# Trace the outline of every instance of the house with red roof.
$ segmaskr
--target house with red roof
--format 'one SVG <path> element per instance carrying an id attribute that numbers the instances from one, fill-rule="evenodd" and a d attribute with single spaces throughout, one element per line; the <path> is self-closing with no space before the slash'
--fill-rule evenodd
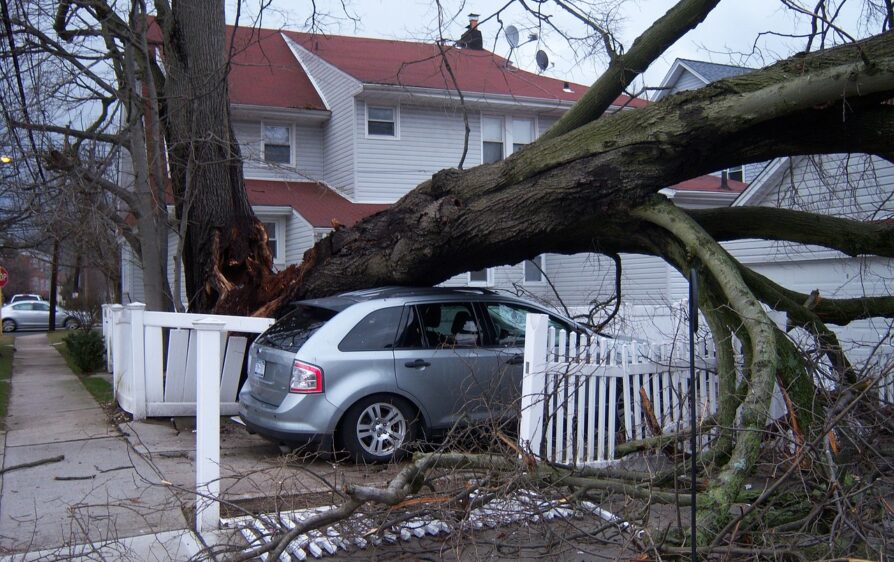
<path id="1" fill-rule="evenodd" d="M 384 209 L 440 169 L 460 166 L 468 168 L 502 159 L 543 134 L 586 92 L 586 86 L 521 70 L 505 58 L 484 49 L 454 45 L 304 33 L 286 30 L 229 28 L 233 54 L 229 77 L 232 123 L 243 154 L 246 189 L 255 212 L 267 228 L 276 268 L 299 262 L 307 249 L 339 224 L 349 226 L 366 216 Z M 555 298 L 543 273 L 557 281 L 568 304 L 585 304 L 603 289 L 592 277 L 608 270 L 595 255 L 580 256 L 539 256 L 526 263 L 466 273 L 449 280 L 446 284 L 509 287 L 516 285 L 540 297 Z M 739 180 L 718 176 L 707 176 L 669 187 L 665 193 L 683 206 L 728 205 L 746 186 Z M 142 286 L 136 260 L 125 259 L 123 277 L 125 297 L 141 301 Z M 612 110 L 631 110 L 649 103 L 643 99 L 620 96 Z M 638 295 L 639 280 L 631 280 L 631 295 Z M 667 278 L 663 264 L 653 264 L 662 278 Z M 651 295 L 654 285 L 646 282 L 641 292 Z"/>

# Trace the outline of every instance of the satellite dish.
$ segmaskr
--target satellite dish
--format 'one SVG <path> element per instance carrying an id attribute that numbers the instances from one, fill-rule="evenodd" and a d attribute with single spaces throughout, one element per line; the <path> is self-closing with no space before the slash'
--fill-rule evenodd
<path id="1" fill-rule="evenodd" d="M 549 60 L 548 56 L 545 51 L 541 50 L 537 50 L 535 57 L 537 65 L 540 71 L 544 71 L 548 68 L 549 64 Z"/>
<path id="2" fill-rule="evenodd" d="M 519 44 L 519 32 L 517 28 L 513 25 L 508 25 L 505 29 L 504 33 L 505 37 L 511 48 L 517 48 Z"/>

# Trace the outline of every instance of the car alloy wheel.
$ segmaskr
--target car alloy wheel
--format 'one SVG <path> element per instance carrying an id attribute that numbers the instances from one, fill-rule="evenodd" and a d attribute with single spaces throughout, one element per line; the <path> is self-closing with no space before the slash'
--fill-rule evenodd
<path id="1" fill-rule="evenodd" d="M 366 398 L 354 406 L 346 416 L 342 434 L 343 445 L 356 461 L 385 462 L 398 459 L 405 454 L 404 446 L 415 437 L 416 425 L 412 408 L 404 401 L 396 397 L 379 396 Z"/>
<path id="2" fill-rule="evenodd" d="M 17 326 L 16 322 L 10 319 L 4 319 L 2 323 L 2 328 L 4 333 L 9 332 L 13 332 L 16 330 Z"/>

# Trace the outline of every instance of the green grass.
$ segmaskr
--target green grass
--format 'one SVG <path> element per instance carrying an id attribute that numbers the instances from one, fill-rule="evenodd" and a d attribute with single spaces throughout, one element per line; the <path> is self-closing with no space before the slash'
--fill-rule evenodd
<path id="1" fill-rule="evenodd" d="M 0 336 L 0 430 L 5 430 L 5 419 L 7 412 L 11 388 L 12 361 L 14 338 L 11 336 Z"/>
<path id="2" fill-rule="evenodd" d="M 106 380 L 100 377 L 79 377 L 82 383 L 88 391 L 100 405 L 107 406 L 113 403 L 114 397 L 112 385 Z"/>
<path id="3" fill-rule="evenodd" d="M 58 330 L 54 332 L 48 332 L 47 335 L 50 345 L 56 348 L 70 369 L 77 374 L 81 382 L 99 404 L 105 406 L 112 404 L 114 399 L 113 389 L 111 383 L 100 377 L 94 377 L 84 373 L 76 364 L 73 360 L 67 346 L 63 340 L 71 332 L 63 330 Z"/>

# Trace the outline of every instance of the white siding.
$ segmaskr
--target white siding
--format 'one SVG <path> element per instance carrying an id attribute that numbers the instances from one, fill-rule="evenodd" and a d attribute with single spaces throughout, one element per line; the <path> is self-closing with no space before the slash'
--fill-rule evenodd
<path id="1" fill-rule="evenodd" d="M 291 45 L 299 60 L 318 89 L 327 104 L 332 116 L 322 127 L 322 152 L 323 158 L 322 177 L 329 185 L 350 197 L 354 197 L 355 177 L 355 156 L 354 152 L 356 133 L 355 129 L 354 98 L 360 90 L 361 86 L 359 82 L 301 47 L 287 40 Z"/>
<path id="2" fill-rule="evenodd" d="M 704 81 L 685 69 L 674 84 L 670 86 L 669 92 L 664 96 L 679 92 L 700 88 L 706 85 Z"/>
<path id="3" fill-rule="evenodd" d="M 122 304 L 134 302 L 141 302 L 145 303 L 145 295 L 144 291 L 142 270 L 138 259 L 128 244 L 124 241 L 121 246 L 122 250 L 122 262 L 121 260 L 122 274 L 121 280 L 122 286 Z"/>
<path id="4" fill-rule="evenodd" d="M 357 99 L 355 115 L 357 135 L 356 201 L 365 202 L 393 202 L 433 175 L 438 170 L 458 166 L 462 154 L 464 134 L 463 112 L 443 107 L 431 107 L 403 104 L 398 109 L 397 137 L 367 137 L 366 132 L 366 102 Z M 481 163 L 480 130 L 480 118 L 478 112 L 469 112 L 470 133 L 468 153 L 463 168 L 470 168 Z M 374 102 L 373 105 L 387 106 L 387 103 Z"/>
<path id="5" fill-rule="evenodd" d="M 865 220 L 894 216 L 894 165 L 879 158 L 862 155 L 831 155 L 794 158 L 776 183 L 766 187 L 759 199 L 749 202 L 754 205 L 794 209 Z M 760 240 L 741 240 L 723 244 L 731 253 L 746 264 L 842 258 L 842 254 L 828 249 L 783 242 L 771 242 Z"/>
<path id="6" fill-rule="evenodd" d="M 312 247 L 314 239 L 314 232 L 312 226 L 299 214 L 293 211 L 286 220 L 285 258 L 286 264 L 299 264 L 303 259 L 303 255 L 306 250 Z"/>
<path id="7" fill-rule="evenodd" d="M 323 130 L 321 125 L 288 123 L 281 121 L 275 121 L 279 125 L 283 124 L 292 126 L 292 153 L 295 165 L 272 165 L 263 161 L 263 147 L 261 131 L 262 122 L 256 121 L 234 121 L 233 126 L 242 153 L 244 164 L 244 174 L 247 178 L 301 181 L 314 181 L 321 180 L 323 175 Z"/>

